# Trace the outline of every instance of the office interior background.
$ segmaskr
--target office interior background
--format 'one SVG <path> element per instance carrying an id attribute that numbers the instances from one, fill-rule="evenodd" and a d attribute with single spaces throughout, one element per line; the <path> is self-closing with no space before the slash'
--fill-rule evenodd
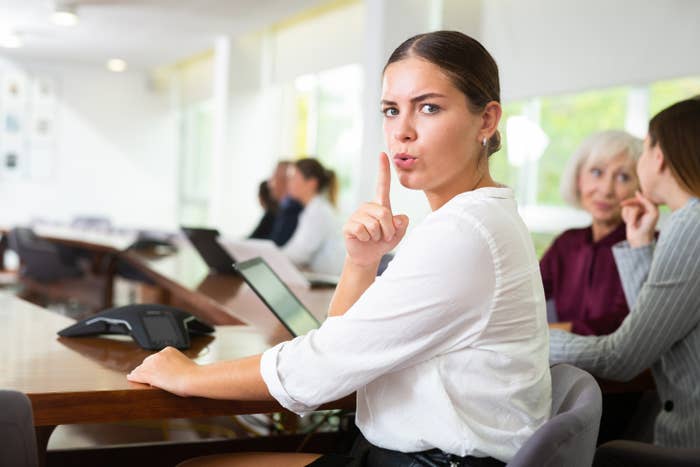
<path id="1" fill-rule="evenodd" d="M 379 107 L 382 68 L 390 51 L 409 35 L 436 29 L 457 29 L 480 39 L 499 62 L 504 112 L 501 128 L 505 145 L 490 161 L 495 178 L 515 189 L 522 214 L 536 239 L 588 221 L 586 215 L 564 205 L 557 188 L 565 162 L 585 136 L 598 130 L 623 128 L 643 138 L 649 117 L 672 102 L 700 92 L 699 28 L 700 2 L 686 0 L 656 1 L 456 0 L 321 0 L 268 1 L 78 0 L 67 3 L 38 0 L 3 0 L 0 4 L 0 61 L 2 131 L 0 135 L 0 196 L 4 201 L 0 216 L 2 225 L 67 222 L 77 215 L 107 216 L 117 227 L 174 230 L 181 224 L 215 225 L 228 236 L 246 236 L 262 213 L 257 202 L 257 184 L 268 176 L 278 159 L 313 154 L 338 172 L 341 182 L 340 217 L 346 217 L 358 203 L 372 197 L 376 156 L 384 148 Z M 395 210 L 409 214 L 414 226 L 429 210 L 422 194 L 406 191 L 395 183 L 392 188 Z M 67 4 L 77 16 L 74 26 L 60 26 L 50 20 L 53 10 Z"/>

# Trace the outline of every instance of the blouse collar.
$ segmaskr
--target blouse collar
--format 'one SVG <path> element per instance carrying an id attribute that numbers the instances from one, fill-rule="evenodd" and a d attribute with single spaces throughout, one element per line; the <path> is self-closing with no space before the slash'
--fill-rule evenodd
<path id="1" fill-rule="evenodd" d="M 626 239 L 626 226 L 624 222 L 621 222 L 617 227 L 602 238 L 597 241 L 593 241 L 593 233 L 592 226 L 588 228 L 588 238 L 590 243 L 594 245 L 607 246 L 611 246 L 621 241 Z"/>

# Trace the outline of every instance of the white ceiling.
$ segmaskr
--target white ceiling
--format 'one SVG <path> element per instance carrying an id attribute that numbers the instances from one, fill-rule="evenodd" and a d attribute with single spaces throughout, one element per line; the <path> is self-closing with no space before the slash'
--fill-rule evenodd
<path id="1" fill-rule="evenodd" d="M 71 28 L 55 26 L 49 21 L 53 3 L 49 0 L 0 0 L 0 35 L 8 31 L 16 31 L 21 35 L 25 45 L 19 49 L 0 49 L 0 56 L 30 60 L 47 60 L 79 62 L 103 66 L 107 59 L 117 57 L 127 60 L 131 69 L 143 69 L 170 64 L 211 48 L 215 37 L 222 34 L 235 36 L 261 29 L 308 9 L 328 2 L 328 0 L 80 0 L 72 2 L 78 5 L 79 24 Z"/>

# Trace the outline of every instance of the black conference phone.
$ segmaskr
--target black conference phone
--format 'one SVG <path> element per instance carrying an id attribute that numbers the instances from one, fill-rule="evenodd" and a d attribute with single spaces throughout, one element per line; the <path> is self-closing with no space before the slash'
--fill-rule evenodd
<path id="1" fill-rule="evenodd" d="M 62 337 L 76 337 L 103 334 L 115 334 L 130 335 L 140 347 L 150 350 L 159 350 L 168 346 L 172 346 L 179 349 L 188 349 L 190 345 L 190 334 L 205 334 L 212 333 L 214 329 L 183 310 L 168 306 L 156 304 L 137 304 L 108 309 L 57 332 Z"/>

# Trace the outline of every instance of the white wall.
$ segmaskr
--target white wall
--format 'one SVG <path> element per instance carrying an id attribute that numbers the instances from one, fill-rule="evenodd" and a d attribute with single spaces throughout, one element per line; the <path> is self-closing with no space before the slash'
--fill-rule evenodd
<path id="1" fill-rule="evenodd" d="M 700 26 L 700 2 L 686 0 L 646 1 L 634 0 L 590 0 L 585 2 L 553 0 L 501 0 L 483 2 L 482 41 L 499 63 L 503 100 L 510 100 L 541 95 L 551 95 L 623 84 L 642 84 L 667 78 L 700 74 Z"/>
<path id="2" fill-rule="evenodd" d="M 117 74 L 81 64 L 13 63 L 0 59 L 0 73 L 19 68 L 30 74 L 54 77 L 58 86 L 57 127 L 55 159 L 50 177 L 43 179 L 0 180 L 0 199 L 4 200 L 0 214 L 0 223 L 7 225 L 24 222 L 36 217 L 68 221 L 75 215 L 96 214 L 109 216 L 115 223 L 126 226 L 175 227 L 176 203 L 176 181 L 175 136 L 173 125 L 169 118 L 167 98 L 150 91 L 145 74 L 131 72 Z"/>
<path id="3" fill-rule="evenodd" d="M 362 63 L 362 50 L 361 46 L 364 28 L 364 5 L 359 2 L 326 13 L 278 31 L 273 36 L 273 82 L 284 83 L 292 80 L 300 75 L 321 71 L 353 63 Z"/>

